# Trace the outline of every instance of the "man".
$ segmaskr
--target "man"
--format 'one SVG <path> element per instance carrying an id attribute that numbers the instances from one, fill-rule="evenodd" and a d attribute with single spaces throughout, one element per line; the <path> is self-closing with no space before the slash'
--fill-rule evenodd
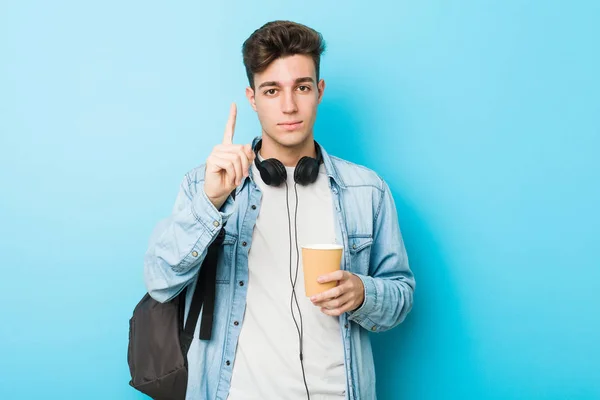
<path id="1" fill-rule="evenodd" d="M 249 81 L 246 94 L 262 125 L 262 135 L 247 145 L 234 144 L 236 106 L 232 105 L 222 142 L 214 147 L 205 164 L 186 173 L 171 216 L 160 222 L 153 233 L 145 260 L 145 280 L 150 296 L 161 302 L 170 301 L 187 286 L 186 313 L 207 248 L 224 225 L 225 237 L 219 251 L 212 340 L 198 340 L 198 328 L 188 353 L 189 371 L 187 399 L 245 400 L 250 399 L 375 399 L 375 374 L 369 333 L 388 330 L 402 322 L 411 309 L 415 284 L 399 228 L 395 205 L 387 184 L 371 170 L 331 156 L 313 138 L 313 127 L 326 84 L 319 76 L 319 65 L 324 43 L 319 33 L 303 25 L 286 21 L 269 22 L 253 33 L 243 45 L 243 58 Z M 300 246 L 313 243 L 343 244 L 342 270 L 319 277 L 321 282 L 337 282 L 337 286 L 310 298 L 305 296 Z"/>

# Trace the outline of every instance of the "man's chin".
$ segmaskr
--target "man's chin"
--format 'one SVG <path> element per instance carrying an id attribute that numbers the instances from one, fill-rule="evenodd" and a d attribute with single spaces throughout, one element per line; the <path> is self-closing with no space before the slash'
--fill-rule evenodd
<path id="1" fill-rule="evenodd" d="M 271 134 L 267 134 L 270 138 L 281 146 L 286 147 L 296 147 L 304 143 L 311 135 L 305 132 L 301 131 L 293 131 L 291 132 L 277 132 L 275 135 Z"/>

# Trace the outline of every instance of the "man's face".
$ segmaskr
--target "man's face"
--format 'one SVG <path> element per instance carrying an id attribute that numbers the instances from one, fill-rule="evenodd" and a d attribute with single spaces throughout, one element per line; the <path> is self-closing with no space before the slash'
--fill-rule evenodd
<path id="1" fill-rule="evenodd" d="M 246 94 L 253 108 L 257 113 L 263 130 L 263 134 L 283 147 L 295 147 L 312 138 L 314 123 L 316 119 L 318 105 L 321 101 L 325 86 L 324 80 L 320 80 L 317 85 L 315 66 L 311 57 L 304 55 L 296 55 L 277 59 L 269 65 L 265 71 L 254 75 L 254 90 L 248 86 Z"/>

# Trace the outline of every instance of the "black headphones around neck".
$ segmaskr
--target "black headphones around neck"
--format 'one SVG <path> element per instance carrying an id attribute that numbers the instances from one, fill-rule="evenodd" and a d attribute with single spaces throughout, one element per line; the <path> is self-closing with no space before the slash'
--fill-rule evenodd
<path id="1" fill-rule="evenodd" d="M 262 145 L 262 138 L 255 146 L 254 150 L 255 154 L 255 159 L 254 161 L 264 183 L 270 186 L 279 186 L 287 180 L 287 173 L 284 165 L 278 160 L 274 158 L 259 161 L 258 153 Z M 295 167 L 294 178 L 295 182 L 304 186 L 313 183 L 317 180 L 320 165 L 323 161 L 321 150 L 317 142 L 315 141 L 316 158 L 305 156 L 300 159 Z"/>

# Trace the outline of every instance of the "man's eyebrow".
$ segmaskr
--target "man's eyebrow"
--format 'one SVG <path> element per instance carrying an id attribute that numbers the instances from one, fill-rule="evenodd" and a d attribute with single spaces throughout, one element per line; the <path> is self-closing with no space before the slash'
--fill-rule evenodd
<path id="1" fill-rule="evenodd" d="M 315 83 L 313 78 L 311 77 L 303 77 L 295 80 L 295 83 L 300 83 L 309 82 L 314 84 Z"/>
<path id="2" fill-rule="evenodd" d="M 258 89 L 269 86 L 281 86 L 280 82 L 274 81 L 266 81 L 259 85 Z M 300 83 L 309 82 L 314 84 L 314 79 L 311 77 L 300 77 L 302 78 L 297 78 L 295 81 L 296 84 Z"/>
<path id="3" fill-rule="evenodd" d="M 267 82 L 264 82 L 257 88 L 260 89 L 264 87 L 271 86 L 280 86 L 280 84 L 278 82 L 274 81 L 265 81 Z"/>

